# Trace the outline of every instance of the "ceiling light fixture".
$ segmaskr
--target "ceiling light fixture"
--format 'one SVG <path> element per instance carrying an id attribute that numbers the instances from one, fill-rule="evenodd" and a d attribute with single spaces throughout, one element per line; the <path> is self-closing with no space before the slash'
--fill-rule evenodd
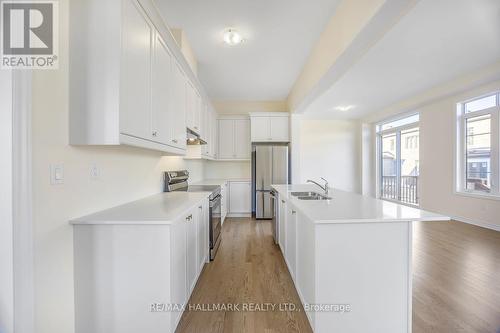
<path id="1" fill-rule="evenodd" d="M 336 110 L 344 112 L 348 111 L 356 107 L 353 105 L 348 105 L 346 106 L 339 106 L 335 107 L 335 111 Z"/>
<path id="2" fill-rule="evenodd" d="M 240 44 L 244 42 L 244 40 L 240 33 L 236 30 L 232 28 L 229 28 L 224 31 L 223 39 L 226 44 L 230 46 L 235 46 Z"/>

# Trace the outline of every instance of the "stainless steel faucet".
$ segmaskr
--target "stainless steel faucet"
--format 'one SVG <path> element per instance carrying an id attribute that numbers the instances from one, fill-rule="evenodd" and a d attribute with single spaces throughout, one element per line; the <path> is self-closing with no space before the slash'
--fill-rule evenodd
<path id="1" fill-rule="evenodd" d="M 307 180 L 308 183 L 312 183 L 318 186 L 325 191 L 325 195 L 328 195 L 329 191 L 329 184 L 327 180 L 322 177 L 320 177 L 321 179 L 325 181 L 325 185 L 323 186 L 316 182 L 312 180 Z"/>

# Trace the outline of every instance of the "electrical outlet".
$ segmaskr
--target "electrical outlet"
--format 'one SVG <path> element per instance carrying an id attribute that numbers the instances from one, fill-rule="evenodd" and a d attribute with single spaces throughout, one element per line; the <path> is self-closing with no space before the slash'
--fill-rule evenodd
<path id="1" fill-rule="evenodd" d="M 52 185 L 55 185 L 64 184 L 64 169 L 63 165 L 59 164 L 57 165 L 51 165 L 50 168 L 50 180 Z"/>
<path id="2" fill-rule="evenodd" d="M 94 164 L 90 166 L 90 178 L 93 180 L 98 180 L 100 177 L 100 171 L 97 165 Z"/>

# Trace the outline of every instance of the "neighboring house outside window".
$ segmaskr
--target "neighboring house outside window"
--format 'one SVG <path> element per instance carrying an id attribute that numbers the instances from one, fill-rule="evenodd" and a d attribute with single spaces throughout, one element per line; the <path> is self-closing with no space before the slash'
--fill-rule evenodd
<path id="1" fill-rule="evenodd" d="M 500 107 L 500 99 L 499 92 L 457 104 L 457 115 L 458 119 L 457 134 L 457 157 L 456 188 L 457 192 L 485 195 L 499 196 L 499 183 L 500 179 L 499 172 L 499 131 L 500 123 L 499 119 Z"/>
<path id="2" fill-rule="evenodd" d="M 418 125 L 419 117 L 418 113 L 407 117 L 401 118 L 396 120 L 382 123 L 377 126 L 378 140 L 379 190 L 379 194 L 380 198 L 388 200 L 396 201 L 412 205 L 419 205 L 419 129 Z"/>

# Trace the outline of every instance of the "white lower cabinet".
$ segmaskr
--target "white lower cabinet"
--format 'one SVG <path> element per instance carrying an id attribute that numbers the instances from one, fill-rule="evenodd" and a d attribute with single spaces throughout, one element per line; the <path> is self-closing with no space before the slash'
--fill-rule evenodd
<path id="1" fill-rule="evenodd" d="M 134 333 L 138 332 L 159 333 L 174 332 L 182 315 L 182 308 L 188 301 L 205 263 L 208 259 L 208 198 L 169 224 L 145 224 L 139 221 L 135 224 L 75 224 L 74 226 L 75 333 Z M 178 307 L 169 309 L 164 306 Z"/>
<path id="2" fill-rule="evenodd" d="M 197 227 L 198 231 L 197 232 L 198 241 L 197 242 L 197 248 L 198 252 L 197 257 L 197 268 L 199 274 L 207 260 L 208 255 L 209 239 L 208 229 L 209 225 L 209 210 L 208 203 L 198 206 Z"/>
<path id="3" fill-rule="evenodd" d="M 198 221 L 197 214 L 198 212 L 195 208 L 185 219 L 187 227 L 186 237 L 187 239 L 187 245 L 186 249 L 187 255 L 187 282 L 189 294 L 193 289 L 196 282 L 197 274 L 197 269 L 198 265 L 197 260 L 198 249 L 197 238 Z"/>
<path id="4" fill-rule="evenodd" d="M 282 253 L 285 253 L 286 249 L 286 234 L 285 230 L 287 214 L 286 205 L 286 201 L 282 199 L 278 199 L 279 201 L 279 243 L 278 241 Z"/>
<path id="5" fill-rule="evenodd" d="M 171 258 L 170 258 L 172 267 L 176 268 L 171 273 L 171 299 L 172 303 L 182 305 L 186 304 L 188 298 L 187 273 L 187 241 L 186 234 L 188 223 L 185 223 L 187 216 L 181 218 L 176 222 L 171 225 Z M 183 312 L 179 311 L 177 312 L 172 312 L 171 332 L 174 332 L 177 324 Z"/>
<path id="6" fill-rule="evenodd" d="M 231 181 L 229 187 L 230 196 L 229 203 L 229 214 L 246 214 L 251 213 L 251 181 Z"/>
<path id="7" fill-rule="evenodd" d="M 297 235 L 296 231 L 297 223 L 297 212 L 292 205 L 287 205 L 286 210 L 286 218 L 285 237 L 286 241 L 285 252 L 285 257 L 291 274 L 293 279 L 295 280 L 296 274 L 296 262 L 297 250 L 296 246 L 297 242 Z"/>
<path id="8" fill-rule="evenodd" d="M 228 213 L 229 201 L 229 185 L 227 181 L 221 185 L 221 224 L 223 224 Z"/>

